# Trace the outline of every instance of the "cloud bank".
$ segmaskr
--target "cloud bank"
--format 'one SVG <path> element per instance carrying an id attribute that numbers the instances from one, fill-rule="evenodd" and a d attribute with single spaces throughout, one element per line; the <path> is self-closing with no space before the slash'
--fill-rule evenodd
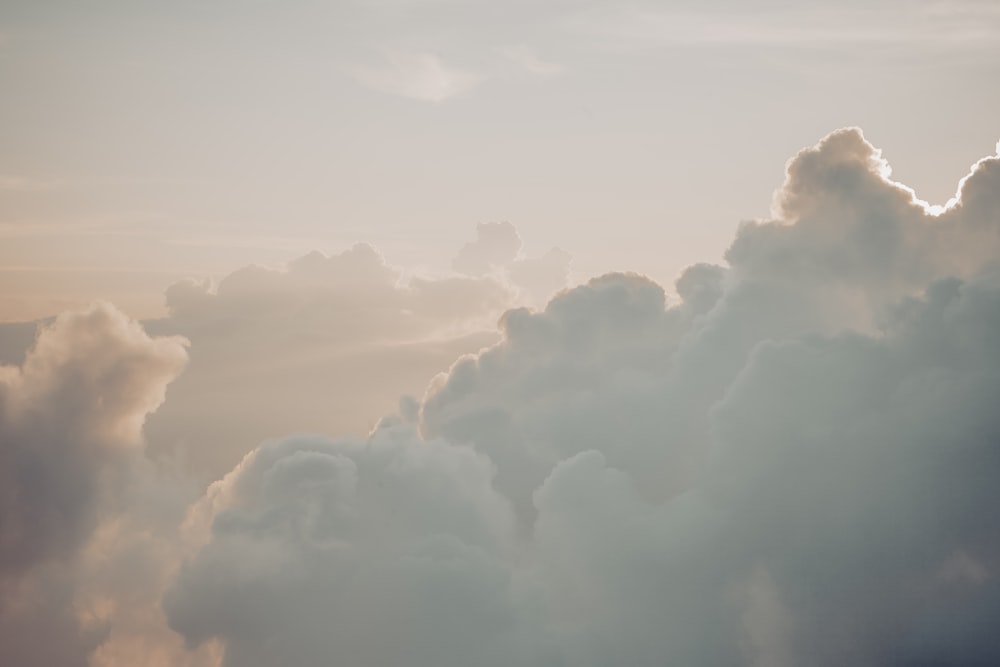
<path id="1" fill-rule="evenodd" d="M 262 440 L 290 432 L 365 433 L 398 402 L 399 392 L 418 392 L 430 376 L 448 367 L 456 356 L 493 344 L 496 319 L 512 302 L 514 290 L 492 277 L 404 277 L 371 246 L 362 243 L 330 257 L 316 251 L 296 259 L 282 270 L 248 266 L 224 277 L 216 286 L 188 280 L 171 286 L 165 294 L 170 316 L 147 325 L 156 333 L 186 336 L 192 343 L 190 367 L 175 385 L 174 398 L 150 419 L 147 430 L 152 454 L 178 458 L 207 482 L 221 477 Z"/>
<path id="2" fill-rule="evenodd" d="M 1000 269 L 1000 157 L 977 162 L 947 209 L 933 211 L 890 177 L 886 162 L 856 128 L 836 131 L 790 160 L 771 219 L 743 225 L 721 265 L 693 265 L 676 281 L 677 302 L 667 301 L 663 287 L 637 274 L 610 274 L 558 294 L 542 309 L 512 308 L 500 319 L 500 342 L 459 359 L 364 437 L 287 436 L 262 443 L 190 505 L 183 521 L 164 521 L 154 533 L 174 538 L 154 550 L 157 595 L 143 595 L 151 623 L 115 634 L 117 619 L 79 651 L 104 664 L 124 664 L 120 647 L 143 638 L 149 655 L 234 667 L 262 665 L 777 665 L 987 665 L 1000 661 L 1000 647 L 989 625 L 1000 605 L 1000 535 L 991 509 L 1000 501 L 1000 421 L 994 403 L 1000 389 Z M 279 335 L 286 344 L 307 328 L 288 293 L 275 285 L 344 269 L 344 280 L 359 279 L 363 303 L 395 303 L 387 320 L 359 315 L 352 332 L 390 331 L 424 321 L 393 300 L 420 304 L 419 288 L 400 297 L 392 280 L 362 248 L 339 258 L 313 258 L 279 276 L 251 271 L 213 293 L 189 285 L 173 292 L 175 318 L 199 323 L 190 330 L 253 330 L 256 311 L 296 313 Z M 103 343 L 97 348 L 150 382 L 123 411 L 64 390 L 71 431 L 135 441 L 142 421 L 184 359 L 178 341 L 152 339 L 132 328 L 139 350 L 157 348 L 169 361 Z M 4 542 L 12 581 L 81 543 L 97 519 L 60 519 L 55 525 L 79 526 L 73 538 L 12 538 Z M 503 223 L 484 227 L 455 264 L 486 275 L 516 259 L 521 241 Z M 5 412 L 4 488 L 24 488 L 36 473 L 9 462 L 38 446 L 20 412 Z M 48 364 L 47 387 L 77 386 L 75 364 Z M 2 405 L 47 405 L 42 397 L 10 382 Z M 36 350 L 11 378 L 23 377 L 37 356 L 59 358 L 40 337 Z M 92 328 L 65 325 L 86 315 L 60 319 L 53 329 L 81 337 Z M 8 495 L 3 516 L 37 511 Z M 89 457 L 72 475 L 104 465 Z M 236 285 L 253 285 L 248 307 Z M 104 382 L 116 383 L 121 371 L 100 373 Z M 192 335 L 192 366 L 198 362 L 199 341 Z"/>

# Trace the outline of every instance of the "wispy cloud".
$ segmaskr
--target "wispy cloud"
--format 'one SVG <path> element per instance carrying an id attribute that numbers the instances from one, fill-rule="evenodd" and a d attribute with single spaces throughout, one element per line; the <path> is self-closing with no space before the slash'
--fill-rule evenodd
<path id="1" fill-rule="evenodd" d="M 441 102 L 464 92 L 480 80 L 479 76 L 469 71 L 448 64 L 436 55 L 428 53 L 412 53 L 390 52 L 385 55 L 385 61 L 379 65 L 352 66 L 348 71 L 360 84 L 381 92 L 413 99 L 432 102 Z"/>
<path id="2" fill-rule="evenodd" d="M 553 76 L 564 72 L 566 66 L 540 57 L 532 47 L 524 44 L 518 44 L 500 49 L 502 55 L 531 73 L 540 76 Z"/>

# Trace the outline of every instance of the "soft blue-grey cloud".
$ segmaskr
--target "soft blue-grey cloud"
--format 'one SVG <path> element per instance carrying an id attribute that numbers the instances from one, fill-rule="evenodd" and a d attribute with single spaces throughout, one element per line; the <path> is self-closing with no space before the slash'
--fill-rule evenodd
<path id="1" fill-rule="evenodd" d="M 997 654 L 990 635 L 977 629 L 995 606 L 1000 544 L 989 509 L 997 502 L 1000 426 L 991 402 L 1000 389 L 1000 361 L 993 334 L 1000 323 L 998 157 L 978 162 L 952 207 L 936 215 L 888 176 L 880 156 L 856 129 L 834 133 L 790 161 L 773 219 L 743 226 L 728 254 L 728 266 L 694 265 L 676 283 L 681 302 L 670 303 L 660 285 L 635 274 L 610 274 L 555 296 L 543 310 L 513 309 L 501 320 L 502 341 L 481 353 L 462 358 L 362 441 L 292 438 L 257 449 L 191 511 L 193 553 L 164 601 L 169 622 L 193 647 L 214 639 L 225 648 L 224 664 L 315 664 L 334 656 L 346 662 L 393 664 L 405 653 L 412 664 L 633 665 L 663 664 L 856 665 L 989 664 Z"/>

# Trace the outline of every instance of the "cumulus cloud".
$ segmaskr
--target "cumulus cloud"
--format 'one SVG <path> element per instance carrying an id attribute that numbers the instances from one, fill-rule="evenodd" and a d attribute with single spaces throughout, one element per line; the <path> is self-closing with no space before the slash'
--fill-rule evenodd
<path id="1" fill-rule="evenodd" d="M 856 128 L 835 132 L 791 160 L 771 218 L 742 226 L 722 265 L 693 265 L 678 278 L 673 302 L 659 284 L 637 274 L 610 274 L 560 292 L 541 309 L 511 308 L 500 319 L 500 341 L 458 360 L 363 437 L 287 436 L 262 443 L 188 508 L 182 525 L 170 479 L 147 465 L 128 474 L 167 499 L 99 524 L 48 500 L 76 538 L 9 538 L 11 571 L 23 599 L 49 601 L 18 619 L 46 618 L 59 600 L 103 600 L 115 609 L 85 623 L 71 614 L 67 646 L 110 667 L 149 653 L 167 664 L 236 666 L 344 664 L 481 665 L 863 665 L 994 664 L 1000 653 L 989 624 L 999 604 L 1000 541 L 993 516 L 1000 470 L 1000 360 L 994 335 L 1000 325 L 1000 156 L 977 162 L 950 207 L 933 211 L 890 177 L 885 161 Z M 488 278 L 404 283 L 370 248 L 360 247 L 333 258 L 309 255 L 282 272 L 251 269 L 231 275 L 215 289 L 188 283 L 171 291 L 171 325 L 191 333 L 192 370 L 202 354 L 239 360 L 330 335 L 339 345 L 375 335 L 394 341 L 429 335 L 483 293 L 500 287 Z M 40 405 L 58 395 L 60 422 L 134 452 L 143 420 L 178 367 L 168 363 L 153 374 L 134 347 L 103 343 L 57 344 L 40 340 L 21 368 L 5 371 L 4 428 L 21 435 L 34 423 L 10 405 Z M 520 260 L 520 240 L 512 225 L 490 225 L 460 254 L 467 271 L 494 276 Z M 129 601 L 127 577 L 109 576 L 92 590 L 82 586 L 102 546 L 113 544 L 119 569 L 149 583 Z M 212 392 L 192 392 L 211 410 L 242 381 L 232 361 Z M 160 378 L 144 391 L 114 391 L 102 402 L 77 386 L 135 387 L 135 376 Z M 59 577 L 25 578 L 72 552 L 78 564 Z M 139 349 L 184 350 L 126 327 Z M 105 341 L 59 319 L 66 340 Z M 89 374 L 91 357 L 122 371 Z M 365 375 L 343 376 L 343 387 L 359 387 Z M 18 377 L 79 378 L 83 379 L 26 383 Z M 9 619 L 0 621 L 3 633 L 23 631 Z M 280 346 L 253 348 L 246 341 L 280 341 Z M 45 581 L 53 587 L 46 598 L 32 591 Z M 18 467 L 5 449 L 4 475 Z M 6 495 L 4 515 L 21 511 Z M 71 389 L 27 391 L 28 385 Z"/>
<path id="2" fill-rule="evenodd" d="M 422 442 L 409 425 L 384 425 L 365 442 L 302 437 L 266 445 L 246 458 L 235 471 L 211 488 L 196 513 L 207 511 L 212 521 L 209 542 L 184 568 L 164 604 L 171 625 L 194 645 L 213 637 L 226 641 L 225 665 L 324 664 L 333 658 L 346 664 L 497 665 L 521 664 L 538 650 L 531 642 L 535 631 L 518 610 L 518 588 L 510 567 L 515 550 L 513 516 L 508 503 L 491 488 L 492 464 L 484 456 L 440 442 Z"/>
<path id="3" fill-rule="evenodd" d="M 116 506 L 119 491 L 128 486 L 134 462 L 141 453 L 143 419 L 163 401 L 167 384 L 180 372 L 186 361 L 185 341 L 177 338 L 149 338 L 140 326 L 107 304 L 97 304 L 85 312 L 63 314 L 42 330 L 20 366 L 0 366 L 0 591 L 0 662 L 7 664 L 84 665 L 88 654 L 106 637 L 106 626 L 76 607 L 75 561 L 107 512 Z"/>
<path id="4" fill-rule="evenodd" d="M 952 206 L 936 215 L 889 177 L 883 160 L 857 130 L 843 130 L 793 158 L 772 219 L 744 226 L 727 255 L 729 266 L 694 265 L 677 281 L 678 304 L 667 304 L 663 288 L 637 274 L 608 275 L 557 295 L 543 310 L 515 309 L 503 316 L 499 344 L 461 359 L 432 383 L 420 403 L 407 402 L 364 442 L 293 439 L 264 446 L 208 494 L 193 514 L 201 522 L 203 546 L 186 565 L 165 603 L 171 624 L 193 645 L 212 637 L 225 647 L 227 664 L 312 664 L 323 654 L 358 662 L 394 663 L 397 647 L 420 664 L 816 664 L 989 664 L 996 650 L 977 624 L 993 607 L 1000 545 L 988 508 L 995 504 L 1000 425 L 991 404 L 1000 389 L 1000 359 L 992 336 L 1000 322 L 998 158 L 977 163 Z M 474 248 L 463 255 L 488 269 L 512 257 L 513 230 L 499 225 L 479 239 L 496 253 Z M 419 639 L 396 612 L 429 609 L 418 617 Z M 377 641 L 352 626 L 377 627 L 392 640 Z M 471 658 L 467 637 L 484 649 Z"/>

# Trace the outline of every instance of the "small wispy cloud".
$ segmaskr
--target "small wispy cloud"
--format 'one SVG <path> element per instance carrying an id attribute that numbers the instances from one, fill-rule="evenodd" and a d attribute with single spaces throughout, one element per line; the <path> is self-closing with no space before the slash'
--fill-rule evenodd
<path id="1" fill-rule="evenodd" d="M 518 44 L 499 49 L 502 55 L 531 73 L 540 76 L 552 76 L 560 74 L 565 71 L 565 65 L 547 60 L 539 56 L 533 48 L 524 44 Z"/>
<path id="2" fill-rule="evenodd" d="M 480 80 L 479 76 L 469 71 L 450 65 L 434 54 L 390 52 L 385 55 L 385 62 L 375 66 L 355 66 L 347 69 L 355 80 L 366 87 L 385 93 L 418 100 L 433 102 L 441 102 L 464 92 Z"/>

